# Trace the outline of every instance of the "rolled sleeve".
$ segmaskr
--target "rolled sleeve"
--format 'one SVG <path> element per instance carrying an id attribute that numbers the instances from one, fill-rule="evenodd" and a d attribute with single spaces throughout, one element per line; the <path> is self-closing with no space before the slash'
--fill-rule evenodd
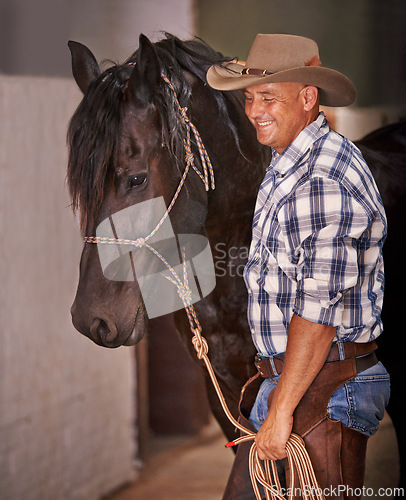
<path id="1" fill-rule="evenodd" d="M 312 322 L 332 326 L 340 326 L 342 319 L 343 308 L 342 301 L 342 292 L 337 292 L 331 296 L 328 283 L 324 281 L 311 278 L 306 278 L 298 282 L 294 313 L 299 316 Z"/>

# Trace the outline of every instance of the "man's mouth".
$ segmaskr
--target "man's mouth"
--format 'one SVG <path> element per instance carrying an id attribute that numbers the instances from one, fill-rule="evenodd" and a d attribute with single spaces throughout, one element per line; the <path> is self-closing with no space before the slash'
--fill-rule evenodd
<path id="1" fill-rule="evenodd" d="M 268 126 L 273 124 L 274 122 L 274 120 L 264 120 L 262 121 L 256 121 L 256 124 L 257 128 L 264 128 Z"/>

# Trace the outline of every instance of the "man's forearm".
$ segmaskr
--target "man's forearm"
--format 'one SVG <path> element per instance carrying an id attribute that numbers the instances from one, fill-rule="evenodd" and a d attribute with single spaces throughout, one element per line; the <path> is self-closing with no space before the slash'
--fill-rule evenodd
<path id="1" fill-rule="evenodd" d="M 256 442 L 260 458 L 278 459 L 286 457 L 285 446 L 293 425 L 293 413 L 300 400 L 322 367 L 327 357 L 331 344 L 337 328 L 313 323 L 294 315 L 291 321 L 289 331 L 283 371 L 277 386 L 274 390 L 274 394 L 268 416 L 257 435 Z"/>
<path id="2" fill-rule="evenodd" d="M 300 400 L 322 367 L 326 359 L 337 328 L 313 323 L 297 316 L 293 315 L 290 325 L 286 352 L 284 362 L 284 368 L 274 395 L 273 401 L 280 409 L 286 412 L 293 413 Z"/>

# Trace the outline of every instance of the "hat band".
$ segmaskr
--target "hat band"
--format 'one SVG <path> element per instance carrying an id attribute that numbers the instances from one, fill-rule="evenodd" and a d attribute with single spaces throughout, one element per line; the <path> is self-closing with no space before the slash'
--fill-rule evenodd
<path id="1" fill-rule="evenodd" d="M 250 68 L 245 68 L 241 70 L 241 75 L 251 75 L 264 76 L 268 76 L 273 74 L 276 72 L 273 72 L 266 70 Z"/>

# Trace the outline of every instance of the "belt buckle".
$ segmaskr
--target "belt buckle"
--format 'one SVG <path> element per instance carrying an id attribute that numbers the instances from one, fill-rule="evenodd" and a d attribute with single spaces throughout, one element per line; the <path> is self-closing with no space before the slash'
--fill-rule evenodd
<path id="1" fill-rule="evenodd" d="M 255 365 L 258 371 L 263 378 L 273 378 L 280 374 L 277 369 L 274 361 L 275 357 L 260 356 L 258 353 L 255 357 Z"/>
<path id="2" fill-rule="evenodd" d="M 258 354 L 257 353 L 254 359 L 254 363 L 260 375 L 264 378 L 265 378 L 268 376 L 264 371 L 263 367 L 261 364 L 264 360 L 268 360 L 267 359 L 266 357 L 263 357 Z"/>

